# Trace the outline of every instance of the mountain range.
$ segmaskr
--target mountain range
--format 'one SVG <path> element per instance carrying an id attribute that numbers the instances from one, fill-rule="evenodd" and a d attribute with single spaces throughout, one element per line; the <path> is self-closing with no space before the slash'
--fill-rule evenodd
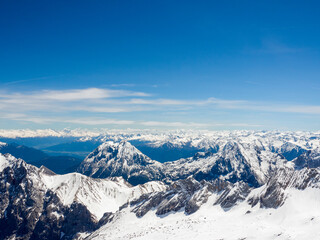
<path id="1" fill-rule="evenodd" d="M 76 172 L 60 175 L 43 166 L 37 167 L 7 153 L 0 156 L 0 239 L 195 239 L 203 238 L 218 239 L 316 239 L 320 220 L 320 167 L 319 135 L 307 133 L 276 134 L 268 132 L 232 132 L 211 138 L 206 136 L 186 140 L 185 136 L 180 138 L 169 136 L 163 137 L 161 142 L 157 135 L 148 143 L 155 148 L 167 143 L 172 138 L 171 147 L 177 149 L 186 144 L 202 150 L 190 157 L 178 159 L 174 161 L 157 161 L 152 159 L 130 143 L 133 137 L 126 139 L 120 138 L 111 140 L 105 137 L 101 144 L 86 157 L 77 168 Z"/>

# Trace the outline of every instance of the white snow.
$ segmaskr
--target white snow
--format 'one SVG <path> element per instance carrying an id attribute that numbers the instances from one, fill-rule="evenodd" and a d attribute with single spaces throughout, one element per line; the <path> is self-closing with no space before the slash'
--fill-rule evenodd
<path id="1" fill-rule="evenodd" d="M 0 155 L 0 171 L 2 171 L 9 165 L 7 160 L 6 157 L 1 154 Z"/>
<path id="2" fill-rule="evenodd" d="M 179 147 L 188 145 L 202 149 L 208 149 L 224 142 L 237 139 L 249 143 L 255 141 L 261 141 L 261 145 L 265 147 L 273 146 L 276 150 L 284 147 L 293 149 L 297 146 L 307 149 L 315 149 L 320 147 L 320 132 L 308 132 L 262 131 L 218 131 L 196 130 L 172 130 L 128 129 L 124 130 L 114 129 L 98 129 L 94 130 L 80 129 L 74 129 L 54 130 L 50 129 L 36 130 L 25 129 L 15 130 L 8 130 L 0 129 L 0 136 L 9 138 L 46 137 L 77 137 L 81 141 L 86 141 L 94 139 L 103 142 L 110 140 L 117 142 L 123 140 L 139 140 L 149 142 L 150 146 L 158 147 L 164 144 L 169 143 L 176 147 Z M 283 146 L 285 142 L 288 146 Z"/>
<path id="3" fill-rule="evenodd" d="M 166 186 L 160 182 L 151 182 L 141 185 L 133 187 L 126 182 L 122 178 L 106 179 L 95 179 L 76 173 L 70 173 L 72 174 L 50 176 L 43 173 L 41 177 L 47 187 L 56 193 L 64 205 L 69 205 L 75 202 L 81 203 L 86 206 L 91 213 L 99 220 L 105 212 L 114 212 L 118 210 L 120 206 L 131 200 L 140 196 L 144 193 L 166 190 Z"/>
<path id="4" fill-rule="evenodd" d="M 99 179 L 93 179 L 77 173 L 62 175 L 48 175 L 33 166 L 32 171 L 28 172 L 31 180 L 40 184 L 45 190 L 50 189 L 55 192 L 64 205 L 69 205 L 74 202 L 83 203 L 98 221 L 106 211 L 116 213 L 115 219 L 88 236 L 88 239 L 181 239 L 221 239 L 225 240 L 242 239 L 248 240 L 253 239 L 295 239 L 299 240 L 320 238 L 320 198 L 319 179 L 312 183 L 304 190 L 298 190 L 294 188 L 285 189 L 286 200 L 282 206 L 276 209 L 270 209 L 260 208 L 259 204 L 252 208 L 245 200 L 227 211 L 217 205 L 213 205 L 219 195 L 213 194 L 205 204 L 195 213 L 191 215 L 185 215 L 183 210 L 160 217 L 155 215 L 155 211 L 150 211 L 144 216 L 138 219 L 129 207 L 117 212 L 120 206 L 146 193 L 166 190 L 166 186 L 159 182 L 151 182 L 133 187 L 121 178 Z M 188 145 L 199 148 L 208 149 L 219 145 L 219 152 L 215 155 L 202 158 L 196 161 L 190 159 L 182 159 L 172 163 L 163 164 L 168 174 L 172 174 L 176 171 L 187 173 L 198 168 L 204 171 L 220 157 L 234 159 L 235 151 L 220 151 L 225 147 L 237 146 L 242 155 L 261 182 L 266 182 L 268 171 L 276 166 L 285 166 L 292 169 L 293 165 L 280 159 L 275 152 L 288 151 L 301 148 L 309 150 L 320 150 L 320 132 L 304 132 L 224 131 L 219 132 L 207 131 L 180 131 L 156 132 L 149 130 L 142 131 L 130 130 L 125 131 L 115 130 L 108 130 L 94 132 L 78 130 L 65 130 L 61 131 L 47 130 L 14 130 L 10 131 L 0 130 L 0 136 L 12 137 L 59 136 L 74 136 L 81 137 L 83 141 L 95 138 L 102 141 L 110 138 L 114 141 L 127 140 L 135 140 L 148 141 L 151 146 L 158 147 L 171 142 L 176 148 Z M 22 160 L 16 159 L 10 155 L 4 156 L 0 154 L 0 173 L 7 167 L 11 167 L 15 164 L 25 164 Z M 122 158 L 130 158 L 134 154 L 142 154 L 130 145 L 124 145 L 118 152 Z M 296 180 L 295 184 L 303 184 L 303 179 L 297 174 L 288 175 L 279 172 L 279 180 L 284 182 L 289 178 Z M 259 195 L 267 189 L 263 186 L 252 191 L 247 198 Z M 105 146 L 118 147 L 119 143 L 109 142 L 101 145 L 102 153 Z M 231 161 L 232 166 L 240 171 L 243 166 L 235 161 Z M 55 217 L 61 217 L 58 213 L 54 212 Z M 88 163 L 95 159 L 87 158 Z M 290 188 L 294 181 L 289 181 Z M 86 237 L 84 232 L 81 236 Z"/>
<path id="5" fill-rule="evenodd" d="M 8 153 L 5 157 L 4 155 L 0 153 L 0 172 L 1 172 L 7 167 L 12 166 L 13 163 L 16 162 L 17 159 L 11 155 L 9 154 Z"/>
<path id="6" fill-rule="evenodd" d="M 22 165 L 27 169 L 28 175 L 28 179 L 33 182 L 33 187 L 38 187 L 42 190 L 45 191 L 49 189 L 56 193 L 63 205 L 68 206 L 75 202 L 85 205 L 88 209 L 98 221 L 106 212 L 116 212 L 119 208 L 121 206 L 131 200 L 139 197 L 143 194 L 153 192 L 166 190 L 167 186 L 161 182 L 149 182 L 142 185 L 132 186 L 121 177 L 117 177 L 108 179 L 94 179 L 78 173 L 73 173 L 62 175 L 48 175 L 43 170 L 31 165 L 27 164 L 22 160 L 9 155 L 3 156 L 5 155 L 0 154 L 0 173 L 7 167 L 13 167 Z"/>
<path id="7" fill-rule="evenodd" d="M 135 240 L 164 239 L 179 239 L 183 240 L 204 239 L 215 239 L 234 240 L 241 239 L 252 240 L 291 239 L 304 240 L 317 239 L 320 235 L 320 189 L 308 188 L 304 191 L 293 189 L 288 190 L 289 196 L 285 204 L 281 207 L 277 209 L 262 209 L 258 207 L 251 208 L 245 201 L 228 211 L 224 211 L 220 206 L 213 206 L 216 196 L 212 196 L 207 203 L 200 208 L 197 212 L 191 215 L 187 216 L 182 212 L 173 213 L 163 217 L 158 217 L 151 211 L 142 218 L 138 218 L 127 209 L 119 214 L 114 222 L 109 223 L 90 235 L 87 239 L 101 240 L 103 239 L 116 240 L 137 239 Z"/>

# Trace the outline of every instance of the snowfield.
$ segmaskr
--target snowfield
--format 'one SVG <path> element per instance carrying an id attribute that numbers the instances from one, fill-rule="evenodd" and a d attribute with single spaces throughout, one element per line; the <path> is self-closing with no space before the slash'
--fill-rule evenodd
<path id="1" fill-rule="evenodd" d="M 124 204 L 128 201 L 136 198 L 145 193 L 161 191 L 166 189 L 166 186 L 161 182 L 149 182 L 145 184 L 133 187 L 122 178 L 102 179 L 93 179 L 77 173 L 70 173 L 72 174 L 60 175 L 51 175 L 42 174 L 41 178 L 48 188 L 56 193 L 63 205 L 69 206 L 74 202 L 80 203 L 87 207 L 90 212 L 95 216 L 97 220 L 100 220 L 104 213 L 109 212 L 115 212 Z"/>
<path id="2" fill-rule="evenodd" d="M 185 215 L 183 211 L 169 214 L 165 216 L 157 217 L 154 212 L 150 212 L 141 218 L 137 217 L 128 209 L 119 213 L 116 220 L 104 226 L 100 229 L 90 235 L 84 234 L 78 239 L 95 240 L 125 240 L 129 239 L 144 240 L 156 239 L 189 240 L 197 239 L 232 240 L 242 239 L 251 240 L 271 240 L 275 239 L 284 240 L 292 239 L 303 240 L 317 239 L 320 235 L 320 193 L 319 189 L 309 188 L 304 191 L 293 189 L 288 190 L 288 198 L 283 206 L 276 209 L 265 209 L 258 206 L 252 207 L 248 205 L 245 201 L 233 208 L 227 211 L 223 210 L 220 206 L 213 206 L 217 196 L 212 196 L 207 203 L 200 208 L 197 212 L 191 215 Z"/>

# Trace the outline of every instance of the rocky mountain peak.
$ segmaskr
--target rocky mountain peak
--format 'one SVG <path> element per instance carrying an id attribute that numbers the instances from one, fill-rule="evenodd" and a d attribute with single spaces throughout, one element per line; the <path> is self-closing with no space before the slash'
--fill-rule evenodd
<path id="1" fill-rule="evenodd" d="M 158 180 L 162 177 L 161 172 L 161 165 L 159 162 L 151 160 L 150 158 L 142 153 L 135 147 L 126 141 L 116 142 L 109 141 L 102 144 L 91 153 L 88 156 L 81 164 L 78 169 L 79 172 L 89 176 L 101 178 L 122 176 L 126 180 L 134 185 L 146 182 L 152 180 Z"/>
<path id="2" fill-rule="evenodd" d="M 84 160 L 89 162 L 93 160 L 99 161 L 103 158 L 109 159 L 110 158 L 115 158 L 119 160 L 123 160 L 128 161 L 129 164 L 133 164 L 132 160 L 144 158 L 145 159 L 149 159 L 147 156 L 142 153 L 128 141 L 115 142 L 111 141 L 108 141 L 103 143 L 91 153 L 88 156 L 88 157 Z"/>

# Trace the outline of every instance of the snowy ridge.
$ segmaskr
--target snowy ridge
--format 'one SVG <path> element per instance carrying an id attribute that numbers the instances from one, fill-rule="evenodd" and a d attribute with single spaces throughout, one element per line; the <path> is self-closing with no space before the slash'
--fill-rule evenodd
<path id="1" fill-rule="evenodd" d="M 244 180 L 254 185 L 264 184 L 268 178 L 269 174 L 277 168 L 286 164 L 286 160 L 278 154 L 267 150 L 259 144 L 255 145 L 241 142 L 231 141 L 219 146 L 220 150 L 214 154 L 209 154 L 195 158 L 195 157 L 187 159 L 182 159 L 175 162 L 170 162 L 165 164 L 170 174 L 174 176 L 182 173 L 186 176 L 192 174 L 198 179 L 204 178 L 205 179 L 211 179 L 215 177 L 218 177 L 222 179 L 233 181 Z"/>
<path id="2" fill-rule="evenodd" d="M 175 239 L 226 239 L 230 240 L 235 239 L 264 240 L 280 239 L 284 240 L 291 239 L 307 240 L 312 239 L 317 239 L 319 231 L 318 227 L 320 223 L 320 212 L 319 208 L 320 192 L 308 187 L 305 192 L 294 189 L 290 189 L 288 198 L 284 205 L 277 209 L 253 208 L 244 201 L 238 206 L 227 211 L 223 210 L 220 206 L 212 204 L 216 201 L 217 196 L 212 195 L 204 205 L 194 214 L 187 216 L 182 212 L 178 212 L 170 214 L 164 218 L 158 217 L 151 211 L 142 218 L 137 218 L 133 212 L 129 209 L 125 209 L 116 216 L 115 220 L 103 226 L 95 232 L 89 234 L 85 232 L 80 239 L 93 240 L 113 239 L 111 240 L 121 240 L 164 239 L 172 240 Z"/>
<path id="3" fill-rule="evenodd" d="M 133 205 L 118 212 L 112 217 L 110 222 L 92 233 L 81 233 L 77 239 L 95 240 L 110 239 L 197 239 L 205 238 L 226 239 L 261 239 L 265 240 L 278 239 L 316 239 L 320 222 L 320 173 L 319 169 L 290 170 L 284 169 L 278 171 L 268 183 L 260 188 L 250 189 L 239 183 L 227 186 L 224 191 L 209 191 L 199 210 L 190 215 L 186 216 L 184 210 L 170 212 L 164 217 L 158 217 L 158 208 L 152 208 L 142 216 L 137 214 L 137 206 Z M 284 194 L 280 203 L 276 197 L 265 199 L 264 195 L 278 196 L 280 187 Z M 253 204 L 252 198 L 258 198 L 259 204 Z M 137 205 L 141 209 L 149 200 L 145 200 L 142 205 Z M 201 191 L 196 191 L 194 196 L 201 196 Z M 275 190 L 267 189 L 275 185 Z M 266 205 L 266 200 L 274 204 Z M 235 201 L 236 204 L 229 204 Z"/>
<path id="4" fill-rule="evenodd" d="M 302 191 L 308 188 L 319 189 L 315 191 L 320 191 L 320 170 L 316 168 L 304 168 L 300 170 L 289 169 L 287 168 L 283 168 L 277 170 L 274 174 L 264 186 L 258 189 L 253 190 L 248 200 L 249 203 L 253 206 L 257 205 L 260 207 L 273 208 L 277 208 L 283 205 L 288 197 L 293 188 Z"/>
<path id="5" fill-rule="evenodd" d="M 104 177 L 121 176 L 134 184 L 155 180 L 161 180 L 167 182 L 173 181 L 193 176 L 198 180 L 212 180 L 217 178 L 234 182 L 242 180 L 254 186 L 262 185 L 266 182 L 269 176 L 276 168 L 286 166 L 287 160 L 279 154 L 271 151 L 267 148 L 259 141 L 254 142 L 254 144 L 243 141 L 234 141 L 224 141 L 218 147 L 218 153 L 213 153 L 209 152 L 205 153 L 199 153 L 192 157 L 162 164 L 149 158 L 128 142 L 122 141 L 117 143 L 110 141 L 103 143 L 96 149 L 83 161 L 78 170 L 79 172 L 92 177 Z"/>
<path id="6" fill-rule="evenodd" d="M 94 130 L 78 129 L 68 130 L 70 129 L 58 130 L 47 129 L 41 130 L 20 129 L 22 130 L 0 130 L 0 136 L 10 138 L 46 137 L 78 137 L 80 141 L 97 140 L 104 142 L 110 140 L 117 142 L 124 140 L 130 141 L 135 140 L 144 141 L 155 147 L 161 146 L 167 143 L 169 143 L 176 147 L 179 147 L 187 145 L 202 149 L 209 149 L 224 142 L 237 139 L 241 141 L 245 141 L 250 142 L 258 140 L 266 147 L 272 147 L 276 150 L 280 150 L 284 144 L 292 144 L 291 149 L 295 146 L 311 150 L 320 147 L 320 132 L 303 132 L 265 131 L 218 131 L 196 130 L 147 130 L 131 129 L 123 130 L 101 129 Z"/>
<path id="7" fill-rule="evenodd" d="M 122 178 L 100 179 L 93 179 L 78 173 L 74 173 L 63 175 L 57 175 L 44 168 L 38 168 L 31 165 L 27 164 L 22 160 L 9 155 L 5 155 L 0 154 L 0 172 L 3 172 L 6 168 L 15 171 L 24 167 L 24 178 L 33 183 L 43 192 L 50 190 L 58 197 L 62 205 L 69 206 L 76 202 L 86 206 L 92 215 L 98 220 L 107 212 L 114 212 L 118 210 L 121 205 L 144 194 L 151 192 L 164 191 L 166 188 L 165 184 L 161 182 L 151 182 L 134 187 L 132 186 Z"/>
<path id="8" fill-rule="evenodd" d="M 167 188 L 162 182 L 150 182 L 140 186 L 133 187 L 121 178 L 105 179 L 95 179 L 76 173 L 72 173 L 70 174 L 49 176 L 44 173 L 41 177 L 46 186 L 51 190 L 57 194 L 63 205 L 68 206 L 75 202 L 80 203 L 87 207 L 90 212 L 99 220 L 105 212 L 114 212 L 118 210 L 120 206 L 131 200 L 136 198 L 143 194 L 164 190 Z"/>
<path id="9" fill-rule="evenodd" d="M 236 239 L 317 239 L 320 222 L 320 133 L 247 131 L 217 132 L 200 131 L 196 132 L 177 131 L 158 133 L 147 131 L 140 133 L 133 131 L 115 131 L 96 137 L 83 137 L 83 142 L 93 138 L 103 142 L 81 164 L 79 171 L 89 176 L 76 173 L 57 175 L 45 167 L 37 168 L 9 155 L 0 155 L 0 223 L 10 222 L 12 227 L 0 228 L 0 239 L 96 239 L 197 239 L 201 238 Z M 130 143 L 130 139 L 144 141 L 151 146 L 160 147 L 165 144 L 171 149 L 178 149 L 184 146 L 194 146 L 201 151 L 192 157 L 184 158 L 171 162 L 160 163 L 149 158 Z"/>

